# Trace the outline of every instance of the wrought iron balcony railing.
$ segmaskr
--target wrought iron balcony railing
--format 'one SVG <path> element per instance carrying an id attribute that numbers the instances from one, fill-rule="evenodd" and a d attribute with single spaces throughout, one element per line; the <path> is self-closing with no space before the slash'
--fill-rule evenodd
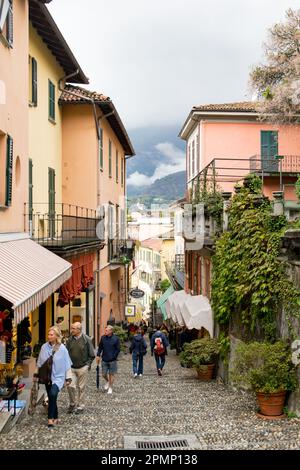
<path id="1" fill-rule="evenodd" d="M 297 177 L 300 173 L 300 155 L 282 155 L 270 156 L 254 155 L 247 158 L 240 158 L 236 157 L 226 158 L 215 158 L 197 174 L 187 180 L 195 186 L 199 180 L 200 187 L 208 185 L 211 191 L 218 191 L 218 184 L 231 183 L 235 183 L 242 182 L 245 176 L 250 173 L 257 173 L 262 179 L 263 184 L 265 178 L 270 176 L 278 178 L 280 186 L 284 177 Z"/>
<path id="2" fill-rule="evenodd" d="M 29 233 L 32 239 L 45 246 L 50 247 L 63 247 L 88 243 L 97 241 L 101 242 L 97 235 L 97 226 L 101 219 L 99 217 L 96 210 L 94 210 L 78 206 L 62 203 L 50 205 L 51 207 L 46 203 L 34 203 L 33 205 L 25 204 L 24 217 L 24 230 Z"/>
<path id="3" fill-rule="evenodd" d="M 108 240 L 108 261 L 113 264 L 128 264 L 133 258 L 134 249 L 133 242 L 128 243 L 128 240 L 123 240 L 116 238 L 112 240 Z"/>

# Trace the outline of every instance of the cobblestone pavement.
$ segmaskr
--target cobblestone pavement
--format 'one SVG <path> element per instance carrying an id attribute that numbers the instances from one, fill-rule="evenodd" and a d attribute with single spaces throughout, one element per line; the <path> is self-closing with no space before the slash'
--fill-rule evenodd
<path id="1" fill-rule="evenodd" d="M 254 398 L 244 393 L 231 391 L 216 382 L 206 383 L 198 381 L 194 370 L 182 368 L 173 350 L 167 357 L 167 363 L 162 377 L 157 376 L 153 357 L 148 353 L 145 359 L 144 377 L 133 379 L 131 371 L 131 356 L 125 353 L 120 357 L 118 377 L 112 395 L 108 395 L 95 387 L 95 365 L 90 373 L 87 391 L 87 407 L 82 415 L 66 415 L 68 400 L 66 389 L 60 393 L 58 402 L 60 423 L 53 429 L 48 429 L 45 410 L 40 404 L 34 417 L 27 416 L 8 434 L 0 436 L 0 449 L 123 449 L 123 435 L 152 435 L 197 434 L 202 449 L 300 449 L 300 419 L 286 419 L 275 421 L 267 421 L 257 418 L 255 414 L 256 407 Z"/>

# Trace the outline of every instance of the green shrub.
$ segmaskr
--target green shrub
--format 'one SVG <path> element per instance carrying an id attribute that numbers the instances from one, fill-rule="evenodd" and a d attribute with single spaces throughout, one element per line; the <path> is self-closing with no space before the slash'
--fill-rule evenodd
<path id="1" fill-rule="evenodd" d="M 183 351 L 179 354 L 180 361 L 184 366 L 197 368 L 201 365 L 205 365 L 214 363 L 218 356 L 220 349 L 218 341 L 216 339 L 206 338 L 195 340 L 190 343 L 186 343 L 183 348 Z"/>
<path id="2" fill-rule="evenodd" d="M 114 334 L 119 337 L 120 341 L 121 351 L 125 351 L 126 349 L 126 342 L 128 338 L 128 334 L 126 330 L 119 326 L 114 326 L 113 329 Z"/>
<path id="3" fill-rule="evenodd" d="M 273 344 L 265 342 L 240 343 L 237 347 L 235 353 L 235 357 L 232 368 L 230 370 L 230 375 L 232 382 L 239 388 L 251 387 L 252 391 L 264 393 L 272 393 L 285 390 L 290 391 L 295 389 L 297 381 L 295 368 L 291 361 L 291 354 L 289 346 L 282 341 L 278 341 Z"/>

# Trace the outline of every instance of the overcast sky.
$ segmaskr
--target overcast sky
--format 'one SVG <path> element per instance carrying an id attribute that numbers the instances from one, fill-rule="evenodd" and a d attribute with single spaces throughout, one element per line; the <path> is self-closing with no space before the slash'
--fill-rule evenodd
<path id="1" fill-rule="evenodd" d="M 262 43 L 266 38 L 266 29 L 284 18 L 287 7 L 300 8 L 300 0 L 84 0 L 53 0 L 49 5 L 49 9 L 83 70 L 90 79 L 90 87 L 111 97 L 128 129 L 152 125 L 182 124 L 193 105 L 215 102 L 227 102 L 247 99 L 247 83 L 250 67 L 262 59 Z"/>

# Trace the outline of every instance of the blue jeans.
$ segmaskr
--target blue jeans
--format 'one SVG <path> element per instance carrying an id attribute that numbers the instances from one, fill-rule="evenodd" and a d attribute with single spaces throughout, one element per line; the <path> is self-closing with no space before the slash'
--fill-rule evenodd
<path id="1" fill-rule="evenodd" d="M 133 372 L 135 374 L 143 374 L 143 356 L 142 354 L 138 354 L 133 352 L 132 354 Z"/>
<path id="2" fill-rule="evenodd" d="M 159 355 L 158 355 L 154 353 L 155 361 L 156 361 L 156 365 L 157 369 L 158 369 L 162 370 L 165 364 L 165 354 Z"/>
<path id="3" fill-rule="evenodd" d="M 48 419 L 57 419 L 58 417 L 57 399 L 59 391 L 59 387 L 55 384 L 51 384 L 53 385 L 46 385 L 46 389 L 48 397 Z"/>

